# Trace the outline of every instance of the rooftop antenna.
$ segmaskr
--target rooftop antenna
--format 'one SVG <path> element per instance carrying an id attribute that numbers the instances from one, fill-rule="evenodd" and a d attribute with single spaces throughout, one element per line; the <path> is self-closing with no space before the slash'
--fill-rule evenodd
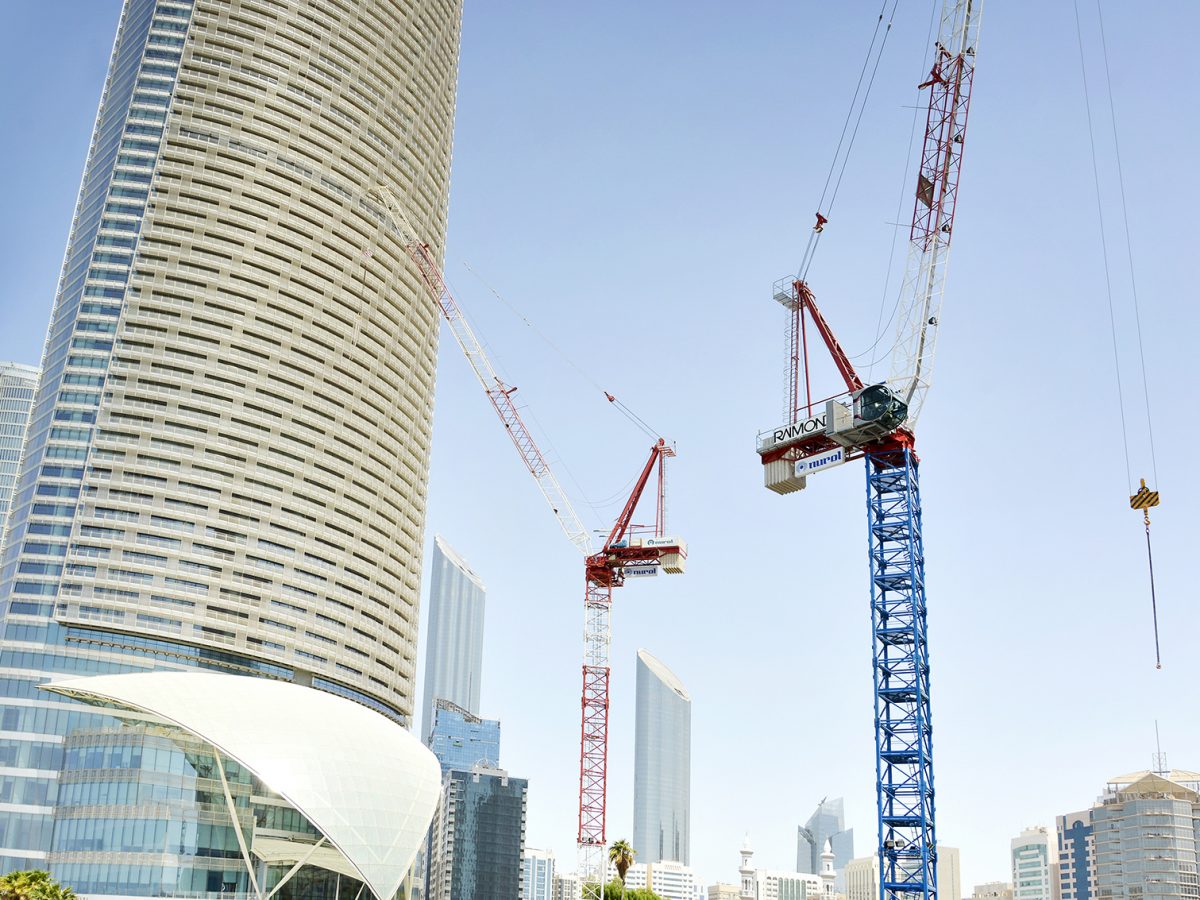
<path id="1" fill-rule="evenodd" d="M 1156 747 L 1156 751 L 1153 757 L 1153 768 L 1156 775 L 1166 777 L 1169 772 L 1165 754 L 1161 749 L 1158 720 L 1155 720 Z"/>

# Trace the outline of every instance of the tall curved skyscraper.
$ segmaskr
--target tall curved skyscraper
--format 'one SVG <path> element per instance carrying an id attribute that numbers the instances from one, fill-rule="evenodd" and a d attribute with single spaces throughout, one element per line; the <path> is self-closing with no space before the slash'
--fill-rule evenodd
<path id="1" fill-rule="evenodd" d="M 461 0 L 125 0 L 95 128 L 48 335 L 0 576 L 4 615 L 0 764 L 0 870 L 73 864 L 73 886 L 83 894 L 232 890 L 217 872 L 236 844 L 163 848 L 139 845 L 144 808 L 104 814 L 80 845 L 60 843 L 58 818 L 100 816 L 95 809 L 54 807 L 59 785 L 81 776 L 63 768 L 64 752 L 114 721 L 35 689 L 51 675 L 199 666 L 291 680 L 341 694 L 408 724 L 413 713 L 419 586 L 439 314 L 369 191 L 388 184 L 402 200 L 417 231 L 440 253 L 445 231 Z M 127 753 L 121 771 L 94 763 L 110 757 L 99 751 L 88 766 L 90 783 L 129 782 Z M 87 851 L 158 852 L 154 863 Z M 68 792 L 112 805 L 119 791 Z M 195 819 L 197 804 L 185 802 L 167 817 Z"/>
<path id="2" fill-rule="evenodd" d="M 665 859 L 690 865 L 690 786 L 691 698 L 680 680 L 660 661 L 643 649 L 637 654 L 633 846 L 639 863 L 652 864 Z"/>

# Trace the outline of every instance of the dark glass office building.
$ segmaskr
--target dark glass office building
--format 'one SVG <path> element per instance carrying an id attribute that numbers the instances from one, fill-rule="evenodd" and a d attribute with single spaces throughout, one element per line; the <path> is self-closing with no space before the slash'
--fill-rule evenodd
<path id="1" fill-rule="evenodd" d="M 442 799 L 434 823 L 429 894 L 425 900 L 490 900 L 521 897 L 527 790 L 527 780 L 509 777 L 505 771 L 476 765 L 471 771 L 452 771 L 444 778 Z"/>

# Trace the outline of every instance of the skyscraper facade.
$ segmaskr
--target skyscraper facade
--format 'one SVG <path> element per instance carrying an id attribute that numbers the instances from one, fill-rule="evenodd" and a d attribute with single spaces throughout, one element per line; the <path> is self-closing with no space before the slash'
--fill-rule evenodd
<path id="1" fill-rule="evenodd" d="M 835 869 L 840 873 L 844 872 L 845 867 L 854 856 L 853 829 L 845 829 L 843 798 L 828 799 L 824 798 L 819 804 L 804 826 L 798 826 L 797 853 L 797 872 L 819 874 L 821 862 L 820 857 L 826 841 L 830 841 L 835 857 Z M 838 883 L 839 889 L 844 889 L 844 878 L 840 877 Z"/>
<path id="2" fill-rule="evenodd" d="M 1058 900 L 1059 883 L 1057 837 L 1044 827 L 1038 826 L 1025 829 L 1010 842 L 1014 900 Z"/>
<path id="3" fill-rule="evenodd" d="M 37 368 L 16 363 L 0 363 L 0 546 L 2 546 L 7 526 L 8 514 L 15 485 L 25 435 L 39 374 Z"/>
<path id="4" fill-rule="evenodd" d="M 483 582 L 441 536 L 436 536 L 432 556 L 422 708 L 422 733 L 427 744 L 433 721 L 436 701 L 443 698 L 472 714 L 479 713 L 485 603 L 485 588 Z"/>
<path id="5" fill-rule="evenodd" d="M 433 825 L 433 847 L 430 862 L 431 874 L 427 900 L 491 900 L 495 898 L 520 898 L 521 894 L 527 788 L 527 780 L 509 777 L 505 771 L 477 765 L 470 771 L 450 771 L 443 780 L 443 794 Z"/>
<path id="6" fill-rule="evenodd" d="M 1060 900 L 1093 900 L 1096 896 L 1095 871 L 1095 848 L 1092 809 L 1059 816 L 1056 822 L 1056 827 L 1059 857 Z"/>
<path id="7" fill-rule="evenodd" d="M 691 698 L 680 680 L 660 661 L 644 650 L 638 650 L 636 673 L 636 693 L 633 846 L 642 864 L 669 860 L 688 865 L 690 854 L 690 792 Z"/>
<path id="8" fill-rule="evenodd" d="M 1119 777 L 1111 781 L 1100 803 L 1094 807 L 1092 817 L 1094 830 L 1096 884 L 1099 900 L 1196 900 L 1200 895 L 1197 870 L 1200 866 L 1200 773 L 1172 770 L 1161 772 L 1145 771 Z"/>
<path id="9" fill-rule="evenodd" d="M 297 681 L 356 700 L 406 724 L 412 721 L 421 552 L 438 317 L 370 190 L 379 183 L 393 187 L 422 237 L 440 251 L 445 225 L 460 17 L 459 0 L 295 0 L 125 0 L 53 310 L 0 572 L 4 616 L 1 757 L 20 791 L 46 802 L 0 806 L 0 868 L 78 867 L 104 894 L 191 890 L 220 868 L 229 848 L 203 845 L 211 829 L 164 855 L 114 858 L 151 847 L 145 812 L 125 793 L 79 794 L 73 807 L 53 803 L 65 741 L 102 765 L 88 770 L 94 784 L 129 782 L 149 759 L 100 751 L 124 740 L 114 719 L 36 690 L 36 683 L 59 674 L 202 667 Z M 199 794 L 181 791 L 156 810 L 163 820 L 194 818 Z M 69 843 L 66 819 L 82 831 L 84 844 Z"/>

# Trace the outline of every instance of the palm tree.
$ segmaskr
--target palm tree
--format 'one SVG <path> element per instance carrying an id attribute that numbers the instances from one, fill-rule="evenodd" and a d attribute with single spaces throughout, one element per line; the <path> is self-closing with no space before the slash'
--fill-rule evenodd
<path id="1" fill-rule="evenodd" d="M 636 852 L 626 840 L 617 840 L 610 846 L 608 855 L 609 861 L 613 863 L 621 881 L 623 894 L 626 873 L 633 864 Z"/>
<path id="2" fill-rule="evenodd" d="M 63 887 L 53 880 L 47 872 L 39 870 L 22 870 L 9 873 L 0 878 L 0 900 L 77 900 L 73 889 Z"/>

